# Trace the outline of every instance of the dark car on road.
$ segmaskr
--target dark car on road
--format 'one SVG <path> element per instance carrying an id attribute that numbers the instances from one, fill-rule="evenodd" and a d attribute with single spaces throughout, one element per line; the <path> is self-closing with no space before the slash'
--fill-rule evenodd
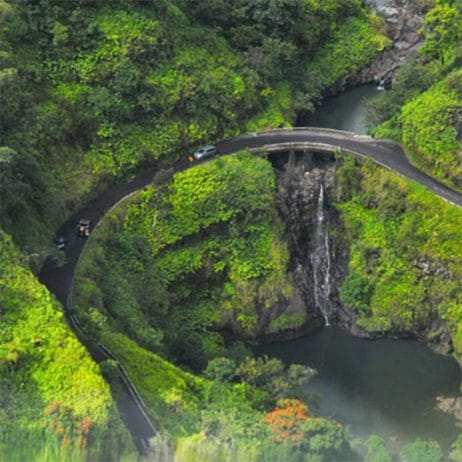
<path id="1" fill-rule="evenodd" d="M 66 245 L 66 242 L 64 237 L 62 235 L 55 240 L 55 245 L 58 250 L 64 250 Z"/>
<path id="2" fill-rule="evenodd" d="M 90 220 L 86 219 L 80 219 L 78 225 L 77 224 L 78 230 L 78 235 L 82 237 L 87 237 L 90 235 L 91 229 L 91 224 Z"/>

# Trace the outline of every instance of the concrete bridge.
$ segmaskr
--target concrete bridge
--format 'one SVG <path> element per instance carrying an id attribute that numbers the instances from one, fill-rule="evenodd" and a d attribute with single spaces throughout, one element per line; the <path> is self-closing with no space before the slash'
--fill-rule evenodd
<path id="1" fill-rule="evenodd" d="M 389 141 L 378 140 L 371 137 L 338 130 L 319 128 L 302 127 L 291 129 L 277 129 L 251 134 L 221 142 L 217 146 L 220 153 L 229 154 L 242 149 L 276 151 L 295 149 L 313 149 L 313 150 L 334 152 L 338 150 L 351 153 L 361 158 L 369 158 L 380 165 L 422 185 L 445 200 L 462 208 L 462 194 L 454 191 L 410 164 L 400 144 Z"/>

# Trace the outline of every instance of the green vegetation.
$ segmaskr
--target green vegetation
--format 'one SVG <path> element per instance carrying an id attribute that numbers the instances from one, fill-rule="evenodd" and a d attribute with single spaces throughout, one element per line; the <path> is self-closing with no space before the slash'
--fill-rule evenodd
<path id="1" fill-rule="evenodd" d="M 222 1 L 173 0 L 143 1 L 26 0 L 18 2 L 1 1 L 0 8 L 1 22 L 0 75 L 0 119 L 2 135 L 0 161 L 2 166 L 1 203 L 2 226 L 26 252 L 46 253 L 53 232 L 71 212 L 114 181 L 129 178 L 142 166 L 165 165 L 198 143 L 211 142 L 235 135 L 244 130 L 252 130 L 292 124 L 297 108 L 312 108 L 329 86 L 367 64 L 386 43 L 379 21 L 364 11 L 361 0 L 292 0 L 255 2 L 250 0 Z"/>
<path id="2" fill-rule="evenodd" d="M 462 69 L 452 73 L 444 80 L 439 82 L 404 106 L 401 111 L 402 138 L 415 163 L 421 168 L 450 186 L 462 190 L 462 144 L 459 135 L 461 121 L 462 95 Z"/>
<path id="3" fill-rule="evenodd" d="M 441 462 L 446 459 L 443 458 L 443 452 L 437 443 L 433 441 L 424 441 L 418 438 L 414 441 L 404 446 L 399 453 L 399 458 L 394 459 L 388 450 L 386 449 L 384 441 L 378 435 L 373 435 L 368 438 L 365 444 L 366 447 L 365 462 L 390 462 L 393 460 L 398 460 L 404 462 Z"/>
<path id="4" fill-rule="evenodd" d="M 425 40 L 417 59 L 404 67 L 399 71 L 391 91 L 372 103 L 373 109 L 372 123 L 382 123 L 374 132 L 375 136 L 402 141 L 412 162 L 426 172 L 453 188 L 462 191 L 462 144 L 460 139 L 462 96 L 462 72 L 460 68 L 462 57 L 462 5 L 458 2 L 438 0 L 428 12 L 424 21 L 424 27 L 421 32 Z"/>
<path id="5" fill-rule="evenodd" d="M 231 359 L 220 357 L 210 362 L 205 373 L 205 379 L 183 371 L 155 354 L 138 346 L 119 333 L 111 337 L 107 335 L 104 339 L 124 365 L 146 402 L 149 411 L 171 443 L 179 460 L 224 460 L 267 460 L 269 454 L 284 455 L 284 460 L 295 461 L 318 454 L 318 460 L 329 460 L 328 455 L 333 454 L 340 457 L 343 450 L 348 455 L 348 447 L 345 431 L 339 424 L 320 418 L 313 418 L 310 425 L 304 424 L 302 433 L 296 441 L 281 441 L 279 434 L 282 428 L 273 424 L 272 413 L 280 413 L 278 397 L 293 396 L 308 377 L 309 373 L 300 366 L 290 366 L 299 370 L 288 375 L 285 368 L 279 360 L 264 360 L 262 370 L 250 358 L 238 365 Z M 267 391 L 260 386 L 270 380 L 279 385 L 279 389 Z M 306 406 L 296 399 L 292 401 L 306 410 Z M 298 421 L 298 414 L 294 412 L 293 419 Z M 305 445 L 302 453 L 299 443 Z M 216 371 L 227 370 L 225 374 Z M 302 420 L 312 418 L 307 415 Z"/>
<path id="6" fill-rule="evenodd" d="M 449 455 L 450 460 L 455 462 L 462 459 L 462 433 L 459 434 L 459 435 L 453 444 L 452 443 L 451 449 L 452 449 Z"/>
<path id="7" fill-rule="evenodd" d="M 352 17 L 345 21 L 334 33 L 334 40 L 315 55 L 313 62 L 308 65 L 305 87 L 315 94 L 317 91 L 321 92 L 323 88 L 328 88 L 340 80 L 356 73 L 368 64 L 375 54 L 391 44 L 387 37 L 377 34 L 377 29 L 380 30 L 381 24 L 377 17 L 374 22 L 368 23 L 358 18 Z"/>
<path id="8" fill-rule="evenodd" d="M 369 162 L 360 165 L 352 158 L 347 158 L 338 173 L 340 199 L 338 205 L 344 219 L 350 251 L 349 273 L 341 289 L 341 301 L 358 313 L 360 325 L 372 332 L 413 332 L 419 336 L 431 335 L 425 332 L 432 321 L 442 317 L 448 324 L 454 345 L 455 353 L 460 361 L 462 353 L 462 291 L 460 285 L 462 274 L 460 259 L 462 252 L 462 210 L 448 204 L 420 186 L 400 178 Z M 348 178 L 355 178 L 359 185 L 354 191 L 348 187 Z M 430 341 L 438 337 L 439 332 L 432 332 Z"/>
<path id="9" fill-rule="evenodd" d="M 285 313 L 285 307 L 295 289 L 287 276 L 288 250 L 282 238 L 283 227 L 274 205 L 275 177 L 269 162 L 241 152 L 236 156 L 220 158 L 175 175 L 171 183 L 160 183 L 147 188 L 131 201 L 123 218 L 114 216 L 112 224 L 108 221 L 100 235 L 98 230 L 80 267 L 76 291 L 76 305 L 83 309 L 82 317 L 96 333 L 113 324 L 142 345 L 164 353 L 171 359 L 199 370 L 205 367 L 208 360 L 225 352 L 223 329 L 230 329 L 240 336 L 252 338 L 256 335 L 302 325 L 307 319 L 304 313 Z M 279 315 L 274 314 L 274 306 L 280 306 Z M 121 228 L 121 233 L 113 233 L 114 228 Z"/>
<path id="10" fill-rule="evenodd" d="M 392 462 L 391 456 L 386 449 L 385 444 L 382 438 L 377 435 L 371 435 L 366 441 L 365 445 L 366 447 L 365 462 Z"/>
<path id="11" fill-rule="evenodd" d="M 443 458 L 443 454 L 438 444 L 434 442 L 424 441 L 418 439 L 415 441 L 407 445 L 402 449 L 400 453 L 401 459 L 407 462 L 419 462 L 423 461 L 428 462 L 441 462 Z"/>
<path id="12" fill-rule="evenodd" d="M 381 20 L 367 13 L 361 0 L 232 0 L 89 1 L 85 0 L 0 0 L 0 120 L 2 137 L 0 149 L 0 223 L 26 255 L 40 259 L 48 253 L 54 230 L 69 214 L 113 182 L 131 179 L 140 169 L 164 166 L 201 142 L 212 142 L 241 133 L 292 124 L 299 109 L 312 110 L 326 90 L 365 67 L 377 52 L 388 46 Z M 309 324 L 309 314 L 289 304 L 296 290 L 288 270 L 290 257 L 274 202 L 275 176 L 268 162 L 240 152 L 236 157 L 220 158 L 171 177 L 168 172 L 109 216 L 92 237 L 79 267 L 74 308 L 90 337 L 108 346 L 140 391 L 168 449 L 173 447 L 179 460 L 319 461 L 354 459 L 343 426 L 310 413 L 300 389 L 315 371 L 269 358 L 251 358 L 241 340 L 279 333 Z M 116 398 L 120 390 L 113 360 L 101 363 L 101 371 L 68 328 L 59 305 L 36 280 L 9 236 L 0 233 L 0 290 L 0 459 L 73 460 L 115 459 L 134 450 L 120 419 L 102 372 Z M 424 190 L 368 164 L 360 167 L 349 158 L 339 172 L 339 202 L 351 250 L 350 270 L 341 291 L 342 302 L 358 313 L 360 325 L 371 331 L 409 331 L 426 336 L 429 323 L 439 317 L 448 322 L 458 359 L 462 358 L 461 271 L 457 256 L 462 254 L 461 213 Z M 460 13 L 453 1 L 437 1 L 426 17 L 420 59 L 402 72 L 388 100 L 376 103 L 382 125 L 375 133 L 403 140 L 415 163 L 448 184 L 461 188 L 460 110 L 462 94 Z M 401 459 L 437 461 L 443 457 L 437 444 L 416 441 L 402 450 Z M 366 460 L 388 462 L 390 458 L 382 441 L 371 437 L 365 445 Z M 451 450 L 455 460 L 460 452 L 460 437 Z M 360 187 L 351 184 L 360 177 Z"/>
<path id="13" fill-rule="evenodd" d="M 46 460 L 46 455 L 68 457 L 77 460 L 107 454 L 117 455 L 126 449 L 132 449 L 130 439 L 120 420 L 108 387 L 96 365 L 74 335 L 69 330 L 57 303 L 27 268 L 7 234 L 1 233 L 0 238 L 0 301 L 1 307 L 0 346 L 0 457 L 4 460 L 27 460 L 32 453 Z"/>

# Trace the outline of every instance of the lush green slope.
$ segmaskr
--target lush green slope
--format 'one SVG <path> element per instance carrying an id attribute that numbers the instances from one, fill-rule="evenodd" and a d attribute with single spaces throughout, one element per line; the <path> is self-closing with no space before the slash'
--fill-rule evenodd
<path id="1" fill-rule="evenodd" d="M 351 245 L 350 273 L 342 289 L 343 301 L 356 310 L 362 325 L 372 331 L 411 331 L 425 336 L 442 334 L 435 327 L 441 318 L 448 322 L 456 355 L 460 361 L 462 349 L 461 319 L 462 307 L 460 254 L 462 256 L 460 225 L 462 218 L 460 210 L 445 203 L 415 185 L 411 185 L 384 171 L 380 179 L 374 167 L 361 168 L 361 189 L 346 194 L 347 202 L 341 204 L 345 219 Z M 438 0 L 427 13 L 422 31 L 424 41 L 417 58 L 398 72 L 392 89 L 374 102 L 373 121 L 381 124 L 374 132 L 376 137 L 389 137 L 403 142 L 411 161 L 423 170 L 453 188 L 462 190 L 462 153 L 461 130 L 462 76 L 460 65 L 462 58 L 462 5 L 458 2 Z M 340 171 L 343 179 L 356 174 L 360 169 L 346 167 Z M 372 200 L 375 193 L 380 200 Z"/>
<path id="2" fill-rule="evenodd" d="M 452 73 L 446 78 L 433 86 L 425 92 L 409 102 L 402 108 L 400 117 L 402 126 L 402 139 L 415 163 L 425 171 L 452 187 L 462 190 L 462 143 L 460 134 L 462 125 L 461 113 L 462 101 L 462 69 Z"/>
<path id="3" fill-rule="evenodd" d="M 377 137 L 388 137 L 402 141 L 412 162 L 420 168 L 449 186 L 462 192 L 462 144 L 461 137 L 462 73 L 460 66 L 462 59 L 462 6 L 441 0 L 427 14 L 422 32 L 425 39 L 417 59 L 400 70 L 395 80 L 393 89 L 373 103 L 375 110 L 374 122 L 384 122 L 374 132 Z"/>
<path id="4" fill-rule="evenodd" d="M 393 119 L 385 123 L 375 131 L 376 136 L 389 136 L 403 141 L 411 161 L 424 171 L 457 190 L 462 190 L 462 143 L 460 134 L 461 128 L 462 80 L 462 70 L 458 69 L 448 74 L 445 78 L 440 80 L 428 89 L 410 98 L 400 109 Z"/>
<path id="5" fill-rule="evenodd" d="M 28 460 L 33 452 L 39 458 L 42 451 L 49 454 L 51 458 L 71 452 L 75 457 L 82 456 L 89 450 L 93 457 L 97 458 L 101 451 L 116 454 L 132 443 L 123 428 L 109 390 L 97 366 L 68 327 L 58 304 L 25 266 L 19 253 L 8 236 L 2 233 L 0 243 L 0 303 L 1 307 L 0 346 L 0 422 L 1 431 L 0 453 L 9 460 Z"/>
<path id="6" fill-rule="evenodd" d="M 437 340 L 443 331 L 438 319 L 443 318 L 448 324 L 457 358 L 462 359 L 462 267 L 460 263 L 462 252 L 462 209 L 448 204 L 420 186 L 405 180 L 370 163 L 359 165 L 350 157 L 338 171 L 340 195 L 341 199 L 338 205 L 344 220 L 350 248 L 349 272 L 341 290 L 341 300 L 358 314 L 358 323 L 371 332 L 413 332 L 430 340 Z M 355 185 L 350 181 L 355 177 Z"/>
<path id="7" fill-rule="evenodd" d="M 285 390 L 280 397 L 297 396 L 296 390 L 283 384 L 291 377 L 300 383 L 300 371 L 284 372 L 284 379 L 277 378 L 278 366 L 242 359 L 247 353 L 238 342 L 225 348 L 219 327 L 230 322 L 235 332 L 246 331 L 248 320 L 276 310 L 271 302 L 262 311 L 257 308 L 262 293 L 255 287 L 287 285 L 286 250 L 282 254 L 274 249 L 285 249 L 284 240 L 274 207 L 274 175 L 267 161 L 241 154 L 235 157 L 220 158 L 171 177 L 167 172 L 161 173 L 155 183 L 109 216 L 92 236 L 80 268 L 75 294 L 78 316 L 94 334 L 115 353 L 144 397 L 152 416 L 175 443 L 178 458 L 188 460 L 294 460 L 301 456 L 291 444 L 281 447 L 277 443 L 302 435 L 300 443 L 305 454 L 320 453 L 322 457 L 345 448 L 341 428 L 330 422 L 313 419 L 309 432 L 307 425 L 293 422 L 294 433 L 286 428 L 285 408 L 272 410 L 276 403 L 270 391 Z M 344 244 L 350 248 L 349 272 L 341 291 L 341 299 L 358 317 L 358 325 L 378 334 L 413 332 L 434 342 L 444 331 L 440 319 L 447 321 L 457 357 L 461 355 L 462 295 L 459 282 L 462 276 L 459 263 L 462 213 L 419 186 L 370 163 L 361 164 L 348 156 L 337 172 L 339 207 L 346 230 Z M 437 445 L 422 443 L 407 446 L 409 453 L 441 452 Z M 203 372 L 202 377 L 188 373 L 167 361 L 164 357 Z M 305 438 L 311 431 L 318 432 L 319 448 L 307 445 Z M 273 236 L 269 247 L 264 236 Z M 246 318 L 240 318 L 242 306 Z"/>
<path id="8" fill-rule="evenodd" d="M 140 346 L 120 333 L 110 333 L 106 330 L 102 338 L 125 367 L 143 397 L 151 416 L 156 422 L 162 433 L 155 449 L 158 453 L 174 452 L 178 461 L 214 461 L 218 460 L 235 461 L 304 461 L 307 457 L 322 461 L 329 461 L 333 457 L 342 459 L 352 456 L 344 427 L 331 420 L 317 417 L 308 412 L 308 407 L 301 401 L 292 397 L 299 394 L 298 387 L 308 379 L 310 371 L 301 366 L 292 365 L 287 370 L 279 360 L 244 360 L 239 364 L 231 359 L 219 357 L 210 362 L 204 374 L 205 378 L 186 372 L 149 350 Z M 165 460 L 160 455 L 154 460 Z"/>
<path id="9" fill-rule="evenodd" d="M 145 1 L 27 0 L 9 3 L 0 0 L 1 37 L 0 60 L 0 180 L 2 224 L 27 253 L 43 250 L 57 226 L 74 209 L 115 179 L 131 177 L 141 166 L 166 164 L 200 142 L 218 140 L 241 132 L 292 123 L 297 109 L 311 109 L 326 88 L 356 72 L 387 44 L 377 18 L 369 18 L 358 0 L 288 0 L 269 2 L 208 0 Z M 327 460 L 346 448 L 344 430 L 332 421 L 312 417 L 300 401 L 277 401 L 297 396 L 297 387 L 308 375 L 307 371 L 243 359 L 247 353 L 237 341 L 228 351 L 224 346 L 230 332 L 245 337 L 299 327 L 308 321 L 305 310 L 281 310 L 295 290 L 287 272 L 289 258 L 281 223 L 274 206 L 274 175 L 267 162 L 243 155 L 222 159 L 177 175 L 172 184 L 160 178 L 129 204 L 120 216 L 117 210 L 92 239 L 79 274 L 76 299 L 78 314 L 88 330 L 115 353 L 146 400 L 150 415 L 175 443 L 181 459 L 302 460 L 306 456 Z M 462 352 L 460 272 L 460 212 L 424 191 L 370 165 L 359 167 L 349 162 L 339 171 L 342 212 L 351 248 L 350 272 L 342 288 L 342 301 L 358 314 L 360 325 L 373 332 L 409 331 L 428 336 L 428 326 L 441 318 L 447 321 L 459 360 Z M 129 443 L 100 372 L 64 323 L 59 307 L 23 264 L 10 239 L 2 235 L 0 357 L 0 452 L 21 461 L 45 452 L 44 458 L 86 457 L 84 446 L 91 448 L 90 459 L 108 451 L 121 452 Z M 443 0 L 428 15 L 425 26 L 426 41 L 417 66 L 404 71 L 384 115 L 393 118 L 380 130 L 403 140 L 419 165 L 449 184 L 460 187 L 460 130 L 461 74 L 458 67 L 461 15 Z M 200 377 L 169 363 L 165 358 L 187 365 L 205 373 Z M 113 362 L 103 364 L 105 376 L 112 377 Z M 361 177 L 361 189 L 355 189 L 350 179 Z M 12 439 L 24 446 L 12 449 Z M 234 359 L 215 358 L 226 354 Z"/>
<path id="10" fill-rule="evenodd" d="M 359 0 L 256 2 L 246 0 L 197 2 L 193 0 L 126 1 L 97 2 L 80 0 L 27 0 L 19 2 L 1 2 L 0 117 L 2 136 L 0 158 L 2 164 L 1 203 L 2 225 L 20 245 L 38 250 L 48 242 L 53 231 L 73 209 L 116 178 L 128 177 L 143 164 L 170 161 L 197 143 L 222 139 L 244 130 L 290 124 L 298 107 L 310 108 L 328 86 L 368 63 L 385 42 L 378 23 L 366 14 Z"/>
<path id="11" fill-rule="evenodd" d="M 368 62 L 384 42 L 379 25 L 366 14 L 359 1 L 332 0 L 321 3 L 314 0 L 261 4 L 245 0 L 199 2 L 192 0 L 107 2 L 46 0 L 0 1 L 0 121 L 2 138 L 0 144 L 0 222 L 26 253 L 41 257 L 50 251 L 51 236 L 68 214 L 116 179 L 132 177 L 140 166 L 166 164 L 200 142 L 218 140 L 246 130 L 290 124 L 299 105 L 311 107 L 334 78 L 314 88 L 302 83 L 326 60 L 340 60 L 334 75 L 340 78 Z M 179 213 L 177 222 L 159 222 L 155 241 L 138 235 L 153 217 L 150 211 L 143 218 L 139 208 L 160 197 L 158 189 L 149 189 L 129 212 L 124 233 L 113 240 L 108 260 L 102 252 L 90 272 L 94 281 L 85 281 L 81 295 L 90 305 L 88 327 L 118 352 L 144 392 L 143 371 L 137 376 L 124 353 L 143 356 L 155 368 L 157 362 L 127 338 L 192 364 L 197 368 L 204 367 L 207 359 L 225 350 L 218 329 L 228 325 L 243 335 L 251 335 L 257 328 L 258 314 L 252 304 L 256 301 L 263 311 L 288 296 L 293 287 L 283 278 L 288 254 L 281 240 L 281 227 L 272 207 L 273 181 L 267 166 L 260 165 L 262 172 L 248 158 L 245 178 L 267 189 L 258 205 L 258 192 L 245 184 L 236 165 L 215 166 L 214 175 L 222 169 L 230 178 L 222 177 L 218 183 L 210 182 L 205 168 L 200 183 L 210 190 L 197 191 L 192 174 L 186 174 L 175 184 L 185 189 L 167 193 L 159 213 L 164 213 L 179 199 L 203 193 L 201 205 L 207 213 L 199 229 L 190 228 L 196 217 Z M 40 432 L 45 409 L 60 420 L 70 419 L 69 439 L 84 419 L 92 419 L 92 435 L 102 434 L 113 419 L 113 403 L 96 369 L 64 324 L 57 306 L 24 268 L 12 262 L 18 258 L 8 242 L 4 250 L 11 253 L 6 274 L 17 272 L 23 278 L 13 291 L 9 277 L 3 279 L 12 328 L 2 333 L 5 380 L 9 395 L 2 418 L 15 433 L 27 427 Z M 292 313 L 271 326 L 271 331 L 303 324 L 306 316 Z M 351 33 L 363 53 L 347 65 L 351 57 L 344 49 L 345 37 Z M 157 409 L 158 397 L 152 398 L 154 412 L 164 417 L 170 414 L 175 392 Z M 243 202 L 233 204 L 226 192 L 233 182 L 241 188 Z M 196 392 L 201 380 L 180 374 L 176 380 Z M 211 290 L 194 272 L 217 278 L 219 289 Z M 46 317 L 47 327 L 35 342 L 30 331 Z M 94 282 L 114 288 L 113 299 L 103 298 Z M 118 322 L 128 337 L 121 337 L 102 325 Z M 224 194 L 220 210 L 207 210 L 214 196 Z M 93 385 L 98 393 L 85 405 L 82 397 Z M 150 267 L 142 257 L 158 252 L 156 263 Z M 37 309 L 29 307 L 29 292 L 35 292 Z M 222 230 L 202 244 L 200 240 L 213 229 Z M 104 276 L 98 275 L 98 266 L 112 265 Z M 239 206 L 255 205 L 243 218 Z M 16 382 L 31 377 L 26 387 L 12 387 Z M 195 236 L 190 245 L 182 245 L 183 236 Z M 217 316 L 213 303 L 222 302 L 223 311 Z M 173 320 L 168 329 L 162 321 L 167 314 Z M 168 256 L 154 241 L 172 249 Z M 82 375 L 78 381 L 72 381 L 67 374 Z M 112 364 L 106 363 L 103 370 L 110 375 Z M 160 381 L 171 366 L 163 366 Z M 105 318 L 107 308 L 116 321 Z M 51 396 L 60 403 L 51 407 Z M 25 319 L 16 325 L 18 313 Z M 191 285 L 201 288 L 193 295 Z M 360 37 L 369 39 L 359 46 Z M 173 308 L 183 303 L 183 311 Z M 126 277 L 128 267 L 133 277 Z"/>
<path id="12" fill-rule="evenodd" d="M 288 250 L 282 238 L 283 228 L 274 205 L 275 180 L 271 165 L 266 161 L 243 153 L 233 157 L 224 157 L 175 175 L 172 183 L 160 183 L 144 190 L 129 207 L 122 224 L 106 224 L 106 233 L 111 233 L 115 226 L 122 227 L 122 232 L 111 235 L 102 242 L 91 242 L 79 273 L 77 291 L 79 307 L 95 307 L 101 314 L 117 321 L 117 326 L 145 346 L 162 349 L 171 358 L 197 368 L 203 367 L 207 359 L 224 352 L 224 339 L 220 332 L 225 328 L 247 338 L 270 331 L 278 324 L 277 317 L 288 317 L 299 326 L 307 319 L 304 311 L 288 314 L 286 308 L 294 289 L 287 276 Z"/>

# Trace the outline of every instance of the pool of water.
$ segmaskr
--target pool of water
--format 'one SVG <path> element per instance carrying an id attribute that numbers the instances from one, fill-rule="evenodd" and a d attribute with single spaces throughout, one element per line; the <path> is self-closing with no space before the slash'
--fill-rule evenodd
<path id="1" fill-rule="evenodd" d="M 311 115 L 301 118 L 296 125 L 302 126 L 325 127 L 355 132 L 359 134 L 365 134 L 368 129 L 366 117 L 367 113 L 367 102 L 381 94 L 376 85 L 368 84 L 348 90 L 336 96 L 325 99 L 320 107 Z"/>
<path id="2" fill-rule="evenodd" d="M 306 387 L 307 391 L 319 395 L 319 413 L 324 416 L 331 417 L 348 426 L 353 435 L 363 437 L 374 433 L 380 435 L 397 447 L 419 437 L 437 440 L 446 450 L 459 433 L 454 418 L 435 409 L 435 398 L 440 394 L 457 394 L 460 382 L 460 370 L 455 360 L 449 357 L 436 354 L 422 343 L 411 339 L 399 340 L 384 339 L 372 341 L 356 338 L 335 327 L 328 327 L 315 334 L 284 343 L 273 344 L 258 348 L 256 353 L 280 358 L 287 363 L 296 363 L 308 365 L 317 369 L 318 373 Z"/>

